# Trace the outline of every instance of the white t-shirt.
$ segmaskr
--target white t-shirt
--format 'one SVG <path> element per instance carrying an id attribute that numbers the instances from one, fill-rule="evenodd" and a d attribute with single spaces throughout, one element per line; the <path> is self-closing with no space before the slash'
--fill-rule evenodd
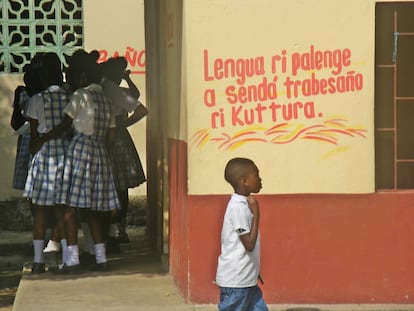
<path id="1" fill-rule="evenodd" d="M 25 115 L 30 118 L 35 119 L 38 121 L 38 125 L 37 130 L 38 133 L 42 134 L 46 133 L 52 129 L 46 127 L 44 107 L 45 103 L 43 102 L 43 98 L 42 93 L 38 93 L 30 97 Z M 52 85 L 47 88 L 50 92 L 54 92 L 59 90 L 62 87 L 56 85 Z"/>
<path id="2" fill-rule="evenodd" d="M 257 285 L 257 280 L 260 269 L 260 235 L 258 235 L 256 244 L 254 250 L 249 253 L 245 248 L 239 236 L 245 234 L 250 233 L 253 216 L 248 206 L 247 197 L 234 193 L 228 203 L 224 218 L 221 236 L 221 254 L 218 259 L 218 264 L 216 278 L 216 284 L 221 287 L 226 287 L 243 288 Z"/>
<path id="3" fill-rule="evenodd" d="M 94 132 L 94 115 L 96 103 L 94 101 L 89 91 L 93 90 L 102 92 L 102 87 L 98 84 L 92 84 L 84 88 L 78 89 L 73 95 L 70 102 L 64 110 L 67 115 L 73 119 L 73 125 L 75 129 L 78 133 L 82 133 L 86 135 L 92 135 Z M 115 127 L 115 118 L 114 114 L 111 114 L 111 119 L 109 127 Z"/>

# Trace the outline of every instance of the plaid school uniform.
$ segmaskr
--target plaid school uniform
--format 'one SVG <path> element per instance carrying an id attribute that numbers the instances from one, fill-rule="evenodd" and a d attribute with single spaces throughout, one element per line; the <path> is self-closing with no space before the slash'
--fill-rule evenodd
<path id="1" fill-rule="evenodd" d="M 70 144 L 66 158 L 60 202 L 69 206 L 81 208 L 89 208 L 95 211 L 109 211 L 120 206 L 118 199 L 104 142 L 110 122 L 111 110 L 111 103 L 103 94 L 101 88 L 96 87 L 89 87 L 88 91 L 95 104 L 94 119 L 94 134 L 88 135 L 76 132 L 74 137 Z"/>
<path id="2" fill-rule="evenodd" d="M 54 206 L 57 202 L 57 193 L 60 187 L 63 170 L 63 165 L 65 156 L 65 152 L 69 144 L 69 135 L 64 135 L 63 137 L 50 140 L 44 144 L 38 152 L 34 155 L 30 165 L 23 195 L 31 200 L 34 204 L 46 206 Z M 68 93 L 62 89 L 55 86 L 54 88 L 51 87 L 41 93 L 45 116 L 46 128 L 50 129 L 55 127 L 60 123 L 64 116 L 64 109 L 69 101 Z"/>
<path id="3" fill-rule="evenodd" d="M 13 179 L 12 185 L 14 189 L 24 190 L 28 172 L 31 157 L 30 152 L 30 132 L 24 133 L 18 136 L 17 148 L 15 162 L 14 170 Z M 28 102 L 30 98 L 25 91 L 21 93 L 22 98 L 19 103 L 19 108 L 21 111 L 25 111 Z"/>
<path id="4" fill-rule="evenodd" d="M 127 117 L 127 115 L 117 116 L 117 126 L 115 138 L 108 151 L 112 167 L 112 170 L 116 187 L 119 190 L 126 190 L 138 186 L 147 180 L 137 151 L 133 141 L 127 129 L 123 126 L 119 126 Z"/>
<path id="5" fill-rule="evenodd" d="M 26 134 L 19 135 L 18 139 L 16 155 L 12 185 L 14 189 L 24 190 L 27 177 L 30 160 L 31 155 L 30 154 L 30 134 Z"/>

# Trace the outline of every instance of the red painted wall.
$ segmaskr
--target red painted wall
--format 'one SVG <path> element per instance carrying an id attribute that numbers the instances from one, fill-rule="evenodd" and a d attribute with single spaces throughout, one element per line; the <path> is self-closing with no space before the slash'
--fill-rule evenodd
<path id="1" fill-rule="evenodd" d="M 257 195 L 261 207 L 262 271 L 265 283 L 262 287 L 266 301 L 270 303 L 414 303 L 414 192 L 391 192 L 360 195 Z M 188 227 L 185 248 L 181 240 L 171 238 L 170 253 L 183 252 L 187 261 L 170 261 L 170 267 L 178 285 L 190 301 L 200 303 L 216 303 L 218 299 L 218 289 L 213 283 L 217 261 L 220 249 L 220 234 L 223 214 L 229 195 L 209 195 L 197 196 L 189 195 L 186 206 L 180 209 L 171 205 L 170 214 L 170 236 L 175 236 L 183 230 L 176 218 L 186 214 Z M 187 282 L 181 282 L 181 274 L 186 271 Z M 172 148 L 185 148 L 184 144 L 172 144 Z"/>
<path id="2" fill-rule="evenodd" d="M 188 264 L 189 260 L 188 249 L 188 239 L 189 235 L 187 197 L 187 157 L 186 144 L 179 141 L 170 140 L 169 143 L 169 226 L 169 260 L 170 270 L 178 287 L 187 301 L 188 297 Z"/>

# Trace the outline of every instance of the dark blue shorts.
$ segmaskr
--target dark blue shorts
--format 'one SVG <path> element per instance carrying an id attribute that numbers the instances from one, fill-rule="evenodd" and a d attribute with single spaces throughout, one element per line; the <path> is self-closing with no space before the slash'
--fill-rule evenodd
<path id="1" fill-rule="evenodd" d="M 230 288 L 220 287 L 220 301 L 218 305 L 218 310 L 221 311 L 268 311 L 268 308 L 262 296 L 261 290 L 257 285 L 252 287 L 244 288 Z"/>

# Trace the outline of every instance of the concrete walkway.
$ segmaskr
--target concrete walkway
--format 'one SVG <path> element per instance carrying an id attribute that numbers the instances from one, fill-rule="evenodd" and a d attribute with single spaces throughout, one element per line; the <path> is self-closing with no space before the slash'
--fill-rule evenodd
<path id="1" fill-rule="evenodd" d="M 111 272 L 89 272 L 78 275 L 57 275 L 50 273 L 32 276 L 29 262 L 25 265 L 22 278 L 19 285 L 12 311 L 53 311 L 57 310 L 66 311 L 97 310 L 101 311 L 148 310 L 178 310 L 182 311 L 193 310 L 216 310 L 216 306 L 210 305 L 197 306 L 185 303 L 174 284 L 170 274 L 163 269 L 159 255 L 152 250 L 144 238 L 143 228 L 128 229 L 131 242 L 127 244 L 121 244 L 121 253 L 108 256 L 111 267 Z"/>
<path id="2" fill-rule="evenodd" d="M 175 286 L 171 275 L 162 268 L 160 256 L 153 251 L 145 240 L 143 229 L 138 227 L 127 230 L 131 240 L 130 244 L 121 244 L 122 253 L 115 255 L 109 255 L 112 272 L 90 272 L 79 275 L 64 276 L 47 273 L 40 275 L 32 275 L 30 271 L 30 264 L 26 263 L 13 306 L 13 311 L 103 311 L 120 311 L 139 310 L 154 311 L 158 310 L 185 311 L 197 310 L 202 311 L 210 311 L 217 310 L 216 305 L 202 305 L 186 304 Z M 414 311 L 414 305 L 340 305 L 270 305 L 269 310 L 274 311 L 364 311 Z"/>

